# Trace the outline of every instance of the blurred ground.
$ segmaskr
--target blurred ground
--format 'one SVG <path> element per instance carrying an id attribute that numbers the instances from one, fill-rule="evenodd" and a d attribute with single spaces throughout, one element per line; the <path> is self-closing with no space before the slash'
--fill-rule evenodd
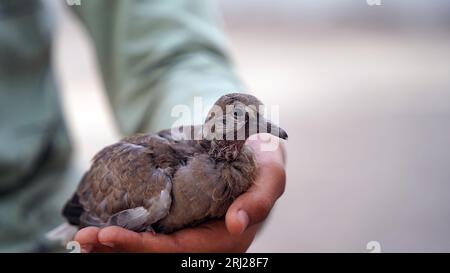
<path id="1" fill-rule="evenodd" d="M 367 24 L 355 28 L 343 23 L 337 25 L 319 16 L 315 19 L 310 17 L 301 24 L 296 24 L 295 15 L 270 17 L 270 12 L 261 11 L 262 17 L 253 12 L 250 19 L 238 13 L 233 3 L 223 2 L 226 30 L 229 35 L 232 52 L 241 76 L 248 86 L 265 102 L 280 105 L 280 123 L 289 132 L 288 153 L 288 181 L 285 195 L 279 201 L 266 225 L 250 250 L 254 252 L 303 252 L 318 251 L 327 252 L 366 251 L 367 242 L 375 240 L 380 242 L 383 251 L 450 251 L 450 171 L 448 165 L 450 161 L 450 36 L 446 28 L 436 29 L 437 21 L 424 26 L 399 28 L 404 19 L 394 20 L 396 27 L 388 30 Z M 80 170 L 85 170 L 91 157 L 104 146 L 118 140 L 91 50 L 85 36 L 71 17 L 63 15 L 58 32 L 56 46 L 56 63 L 61 85 L 66 114 L 77 149 L 75 164 Z"/>

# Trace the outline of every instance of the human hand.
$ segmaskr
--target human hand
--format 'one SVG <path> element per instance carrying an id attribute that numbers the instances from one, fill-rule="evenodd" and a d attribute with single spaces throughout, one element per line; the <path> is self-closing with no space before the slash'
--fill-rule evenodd
<path id="1" fill-rule="evenodd" d="M 283 194 L 285 186 L 284 153 L 282 141 L 274 151 L 262 151 L 261 147 L 265 142 L 259 137 L 255 140 L 248 140 L 246 144 L 254 150 L 258 166 L 257 177 L 253 185 L 244 193 L 239 196 L 230 206 L 225 216 L 225 220 L 216 220 L 207 222 L 195 227 L 186 228 L 170 234 L 155 234 L 148 232 L 137 233 L 120 227 L 113 226 L 104 228 L 88 227 L 79 231 L 74 239 L 80 243 L 83 252 L 207 252 L 245 252 L 249 247 L 262 223 L 269 213 L 278 198 Z M 264 134 L 264 140 L 272 141 L 274 137 L 268 134 Z"/>

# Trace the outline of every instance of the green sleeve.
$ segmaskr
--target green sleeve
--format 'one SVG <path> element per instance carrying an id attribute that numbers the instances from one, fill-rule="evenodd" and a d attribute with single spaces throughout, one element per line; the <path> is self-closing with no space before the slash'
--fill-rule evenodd
<path id="1" fill-rule="evenodd" d="M 226 93 L 243 91 L 240 83 L 233 71 L 224 46 L 226 42 L 216 22 L 218 15 L 212 0 L 156 0 L 152 1 L 134 0 L 90 0 L 81 2 L 81 6 L 72 7 L 86 26 L 94 41 L 106 89 L 121 132 L 126 135 L 138 132 L 148 132 L 170 127 L 177 118 L 171 116 L 172 107 L 179 104 L 192 105 L 194 96 L 202 96 L 204 108 L 211 106 L 217 98 Z"/>

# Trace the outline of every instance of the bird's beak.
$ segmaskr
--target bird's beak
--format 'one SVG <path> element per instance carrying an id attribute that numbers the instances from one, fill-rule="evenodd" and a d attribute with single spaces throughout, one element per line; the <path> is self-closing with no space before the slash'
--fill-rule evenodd
<path id="1" fill-rule="evenodd" d="M 259 133 L 269 133 L 279 138 L 286 140 L 288 140 L 288 135 L 286 131 L 278 126 L 263 118 L 260 118 L 260 120 L 258 130 Z"/>

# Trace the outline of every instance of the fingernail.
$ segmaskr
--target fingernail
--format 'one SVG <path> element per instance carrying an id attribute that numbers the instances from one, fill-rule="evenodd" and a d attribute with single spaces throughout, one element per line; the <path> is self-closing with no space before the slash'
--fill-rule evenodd
<path id="1" fill-rule="evenodd" d="M 114 248 L 114 244 L 110 242 L 102 242 L 101 244 L 108 247 L 113 248 Z"/>
<path id="2" fill-rule="evenodd" d="M 247 213 L 243 210 L 239 210 L 237 214 L 237 216 L 239 220 L 242 224 L 242 229 L 240 233 L 242 234 L 246 229 L 249 224 L 249 217 Z"/>
<path id="3" fill-rule="evenodd" d="M 82 245 L 81 248 L 81 253 L 90 253 L 93 249 L 93 245 L 92 245 L 86 244 L 88 245 Z"/>

